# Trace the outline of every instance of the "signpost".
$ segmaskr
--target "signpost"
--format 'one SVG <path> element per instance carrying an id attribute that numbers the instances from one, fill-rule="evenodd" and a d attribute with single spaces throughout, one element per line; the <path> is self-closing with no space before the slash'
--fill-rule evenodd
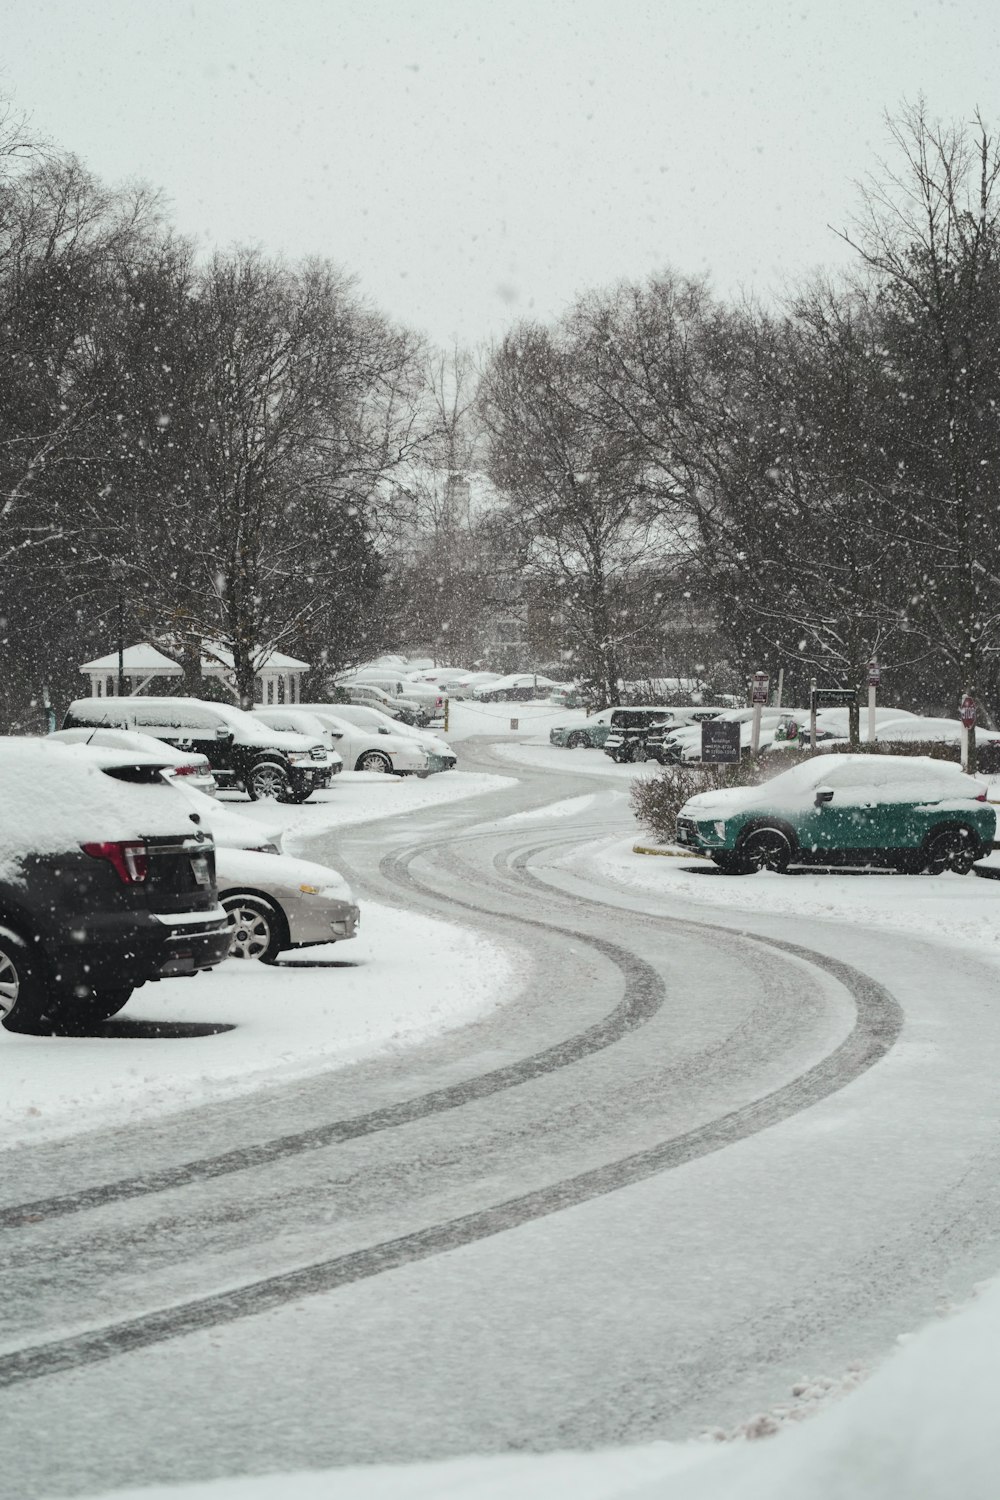
<path id="1" fill-rule="evenodd" d="M 759 750 L 761 715 L 762 707 L 768 702 L 769 682 L 768 676 L 764 671 L 759 671 L 754 674 L 751 692 L 751 702 L 753 709 L 751 737 L 751 755 L 756 756 Z"/>
<path id="2" fill-rule="evenodd" d="M 855 688 L 838 688 L 826 689 L 818 688 L 813 679 L 810 696 L 811 730 L 810 734 L 811 748 L 815 749 L 816 714 L 818 709 L 826 707 L 847 707 L 849 711 L 849 743 L 852 750 L 858 750 L 860 740 L 858 694 Z"/>
<path id="3" fill-rule="evenodd" d="M 868 665 L 867 677 L 868 687 L 868 743 L 874 742 L 876 733 L 876 690 L 880 683 L 881 673 L 880 665 L 873 658 Z"/>
<path id="4" fill-rule="evenodd" d="M 741 749 L 741 725 L 737 722 L 712 720 L 701 722 L 701 757 L 703 763 L 739 763 Z"/>
<path id="5" fill-rule="evenodd" d="M 961 746 L 961 765 L 963 770 L 974 775 L 976 770 L 976 757 L 975 730 L 977 715 L 977 706 L 975 700 L 968 694 L 964 694 L 960 706 L 960 716 L 962 725 Z"/>

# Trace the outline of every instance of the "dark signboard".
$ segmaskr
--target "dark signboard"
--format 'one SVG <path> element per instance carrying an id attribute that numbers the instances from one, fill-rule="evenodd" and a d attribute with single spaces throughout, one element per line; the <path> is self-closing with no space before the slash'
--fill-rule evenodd
<path id="1" fill-rule="evenodd" d="M 858 698 L 857 690 L 853 688 L 842 688 L 820 689 L 812 689 L 811 700 L 811 706 L 817 710 L 830 707 L 856 707 Z"/>
<path id="2" fill-rule="evenodd" d="M 734 763 L 739 761 L 741 748 L 741 723 L 730 721 L 711 720 L 701 723 L 701 741 L 702 761 L 708 763 Z"/>

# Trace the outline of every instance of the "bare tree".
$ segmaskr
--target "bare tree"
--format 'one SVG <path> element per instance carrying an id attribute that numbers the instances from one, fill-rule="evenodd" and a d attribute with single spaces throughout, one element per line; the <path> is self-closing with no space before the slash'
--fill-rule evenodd
<path id="1" fill-rule="evenodd" d="M 672 566 L 657 517 L 644 502 L 643 460 L 629 434 L 616 431 L 602 409 L 599 349 L 590 327 L 571 318 L 551 332 L 528 324 L 507 337 L 496 349 L 484 375 L 480 404 L 491 445 L 490 470 L 505 499 L 508 515 L 521 540 L 523 567 L 554 587 L 566 637 L 579 667 L 605 703 L 619 702 L 624 663 L 634 635 L 651 630 L 650 608 L 639 608 L 639 595 L 649 607 L 663 598 L 662 577 Z"/>
<path id="2" fill-rule="evenodd" d="M 929 118 L 923 100 L 887 121 L 895 153 L 863 186 L 861 213 L 842 237 L 857 250 L 882 292 L 886 357 L 895 374 L 901 419 L 897 523 L 915 559 L 910 616 L 913 628 L 934 644 L 952 671 L 955 687 L 977 696 L 984 681 L 984 653 L 997 649 L 1000 620 L 1000 542 L 996 528 L 1000 450 L 996 412 L 1000 397 L 1000 194 L 1000 144 L 978 113 L 969 125 L 944 125 Z"/>

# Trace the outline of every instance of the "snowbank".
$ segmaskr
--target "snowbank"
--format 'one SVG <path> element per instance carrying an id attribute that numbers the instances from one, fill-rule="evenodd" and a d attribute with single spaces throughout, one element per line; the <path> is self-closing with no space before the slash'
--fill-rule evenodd
<path id="1" fill-rule="evenodd" d="M 115 1492 L 118 1500 L 281 1500 L 293 1493 L 297 1500 L 505 1500 L 547 1500 L 562 1494 L 577 1500 L 957 1500 L 996 1500 L 1000 1455 L 996 1410 L 1000 1376 L 1000 1287 L 994 1286 L 959 1313 L 914 1335 L 869 1381 L 807 1422 L 788 1425 L 764 1441 L 675 1445 L 665 1443 L 585 1454 L 508 1455 L 405 1466 L 371 1466 Z"/>
<path id="2" fill-rule="evenodd" d="M 0 1141 L 4 1148 L 106 1126 L 120 1125 L 247 1092 L 359 1060 L 425 1038 L 486 1013 L 516 986 L 516 963 L 504 950 L 466 929 L 363 901 L 360 936 L 354 940 L 289 953 L 277 967 L 232 959 L 198 978 L 165 980 L 138 991 L 118 1018 L 88 1037 L 39 1037 L 0 1031 L 4 1086 L 0 1098 Z M 155 1025 L 163 1023 L 218 1023 L 235 1029 L 202 1036 L 156 1035 Z"/>
<path id="3" fill-rule="evenodd" d="M 936 876 L 908 876 L 879 872 L 855 876 L 836 871 L 782 875 L 764 873 L 739 878 L 723 876 L 706 860 L 692 858 L 655 858 L 632 852 L 640 837 L 595 843 L 578 848 L 558 862 L 569 869 L 578 862 L 589 878 L 617 883 L 662 898 L 665 911 L 678 897 L 734 912 L 780 913 L 908 932 L 969 947 L 1000 958 L 1000 885 L 993 880 L 947 874 Z M 982 863 L 996 868 L 997 855 Z"/>
<path id="4" fill-rule="evenodd" d="M 310 857 L 307 842 L 325 831 L 410 813 L 489 792 L 512 788 L 517 784 L 515 777 L 462 772 L 454 769 L 421 779 L 415 777 L 401 778 L 373 773 L 341 773 L 330 788 L 314 793 L 305 805 L 281 804 L 271 800 L 252 802 L 239 793 L 223 793 L 219 800 L 240 814 L 259 821 L 268 830 L 282 834 L 284 850 Z"/>

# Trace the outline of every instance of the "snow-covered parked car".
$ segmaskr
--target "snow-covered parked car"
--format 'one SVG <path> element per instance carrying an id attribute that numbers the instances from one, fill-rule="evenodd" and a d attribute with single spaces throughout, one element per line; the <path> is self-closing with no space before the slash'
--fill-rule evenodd
<path id="1" fill-rule="evenodd" d="M 903 873 L 969 873 L 977 859 L 990 852 L 996 831 L 996 810 L 986 800 L 986 787 L 956 766 L 930 757 L 832 753 L 817 756 L 757 786 L 727 788 L 698 794 L 685 803 L 677 817 L 677 843 L 708 855 L 723 873 L 738 875 L 764 870 L 783 872 L 791 866 L 837 865 L 860 868 L 887 866 Z"/>
<path id="2" fill-rule="evenodd" d="M 283 951 L 355 938 L 361 916 L 348 884 L 338 872 L 318 863 L 285 855 L 219 847 L 217 851 L 217 877 L 220 901 L 228 916 L 232 935 L 231 956 L 271 963 Z"/>
<path id="3" fill-rule="evenodd" d="M 464 673 L 456 670 L 438 677 L 438 684 L 443 696 L 461 700 L 474 697 L 476 688 L 499 680 L 502 674 L 486 671 L 476 671 Z"/>
<path id="4" fill-rule="evenodd" d="M 0 1016 L 9 1028 L 92 1023 L 116 1015 L 137 987 L 165 976 L 189 974 L 215 966 L 227 955 L 230 941 L 227 920 L 216 895 L 213 838 L 192 816 L 189 799 L 163 777 L 168 764 L 161 758 L 100 747 L 62 743 L 49 739 L 0 739 Z"/>
<path id="5" fill-rule="evenodd" d="M 394 734 L 410 738 L 422 746 L 427 754 L 429 771 L 436 772 L 453 769 L 457 763 L 457 754 L 445 740 L 431 731 L 404 725 L 390 719 L 379 710 L 357 705 L 338 705 L 338 717 L 363 729 L 367 729 L 382 736 Z"/>
<path id="6" fill-rule="evenodd" d="M 564 723 L 550 728 L 549 740 L 552 745 L 570 748 L 602 748 L 611 730 L 613 715 L 617 712 L 617 708 L 606 708 L 588 717 L 581 711 Z"/>
<path id="7" fill-rule="evenodd" d="M 356 936 L 361 916 L 348 883 L 336 870 L 318 863 L 280 853 L 280 832 L 227 806 L 190 793 L 190 803 L 215 841 L 216 879 L 220 903 L 227 915 L 231 936 L 230 956 L 272 963 L 280 952 L 350 939 Z"/>
<path id="8" fill-rule="evenodd" d="M 325 787 L 341 766 L 328 757 L 321 742 L 302 735 L 272 729 L 251 714 L 231 705 L 181 697 L 140 698 L 81 698 L 70 704 L 62 727 L 105 726 L 139 731 L 171 747 L 203 753 L 208 758 L 219 786 L 246 791 L 251 798 L 273 797 L 281 802 L 303 803 L 315 790 Z"/>
<path id="9" fill-rule="evenodd" d="M 304 704 L 298 711 L 309 714 L 317 720 L 323 729 L 331 733 L 347 767 L 360 771 L 401 775 L 421 774 L 429 769 L 427 754 L 420 744 L 401 733 L 383 735 L 350 722 L 341 716 L 343 704 Z M 258 711 L 272 717 L 272 722 L 281 722 L 274 716 L 287 714 L 290 710 L 268 710 Z"/>
<path id="10" fill-rule="evenodd" d="M 551 690 L 566 688 L 570 685 L 547 677 L 539 673 L 515 673 L 478 684 L 473 688 L 472 695 L 477 701 L 529 701 L 537 698 L 544 699 Z"/>
<path id="11" fill-rule="evenodd" d="M 412 698 L 391 694 L 383 687 L 373 682 L 351 680 L 337 683 L 336 688 L 346 702 L 379 708 L 390 716 L 408 724 L 421 725 L 429 722 L 429 717 L 419 702 Z"/>
<path id="12" fill-rule="evenodd" d="M 218 785 L 207 757 L 201 753 L 181 751 L 144 733 L 108 727 L 79 727 L 54 731 L 49 737 L 54 740 L 69 743 L 80 743 L 152 755 L 169 763 L 165 774 L 169 780 L 183 779 L 185 785 L 211 796 L 215 796 Z"/>

